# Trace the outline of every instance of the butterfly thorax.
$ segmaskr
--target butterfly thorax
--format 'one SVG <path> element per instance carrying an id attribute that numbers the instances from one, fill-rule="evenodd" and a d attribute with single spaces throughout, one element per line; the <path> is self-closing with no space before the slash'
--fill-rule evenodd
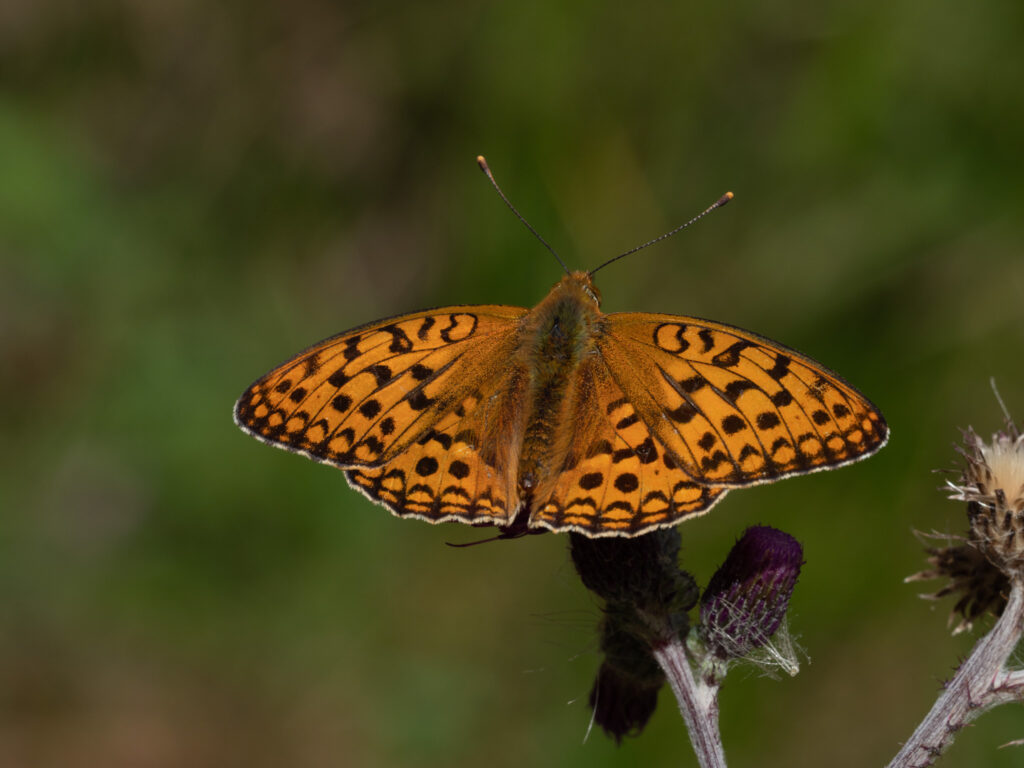
<path id="1" fill-rule="evenodd" d="M 572 442 L 574 397 L 581 374 L 597 356 L 597 339 L 603 331 L 603 315 L 599 308 L 599 294 L 586 273 L 577 272 L 566 276 L 555 286 L 541 303 L 523 318 L 520 333 L 521 351 L 514 363 L 528 381 L 522 444 L 518 464 L 517 482 L 521 498 L 528 503 L 535 491 L 561 470 Z"/>

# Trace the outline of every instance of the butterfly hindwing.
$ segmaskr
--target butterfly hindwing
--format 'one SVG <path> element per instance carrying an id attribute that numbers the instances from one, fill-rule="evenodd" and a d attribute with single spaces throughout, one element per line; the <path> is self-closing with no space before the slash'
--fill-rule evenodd
<path id="1" fill-rule="evenodd" d="M 489 523 L 501 526 L 510 524 L 519 506 L 517 487 L 518 452 L 525 420 L 526 380 L 503 360 L 490 360 L 489 374 L 456 410 L 447 413 L 418 439 L 380 467 L 351 469 L 345 472 L 350 484 L 397 515 L 414 517 L 432 522 L 452 520 L 473 524 Z"/>
<path id="2" fill-rule="evenodd" d="M 378 322 L 348 331 L 320 342 L 253 383 L 236 403 L 235 420 L 244 430 L 264 441 L 343 468 L 381 466 L 421 439 L 443 417 L 468 406 L 483 384 L 515 349 L 515 323 L 527 310 L 502 306 L 458 306 L 425 311 Z"/>
<path id="3" fill-rule="evenodd" d="M 554 530 L 573 530 L 591 535 L 636 535 L 652 529 L 676 523 L 682 518 L 706 512 L 728 489 L 694 481 L 678 464 L 673 456 L 657 439 L 612 377 L 603 360 L 595 356 L 581 366 L 570 397 L 568 418 L 575 427 L 572 442 L 560 471 L 551 474 L 550 482 L 541 485 L 532 522 Z"/>
<path id="4" fill-rule="evenodd" d="M 692 479 L 700 483 L 743 486 L 837 466 L 866 457 L 885 445 L 889 431 L 879 411 L 861 394 L 835 374 L 800 353 L 741 329 L 696 318 L 638 313 L 608 314 L 607 330 L 598 344 L 612 375 L 642 419 Z"/>

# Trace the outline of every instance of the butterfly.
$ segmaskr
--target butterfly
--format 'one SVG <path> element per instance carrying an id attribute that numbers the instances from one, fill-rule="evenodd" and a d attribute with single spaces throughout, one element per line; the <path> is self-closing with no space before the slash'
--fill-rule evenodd
<path id="1" fill-rule="evenodd" d="M 650 313 L 603 313 L 592 273 L 569 270 L 534 309 L 496 305 L 451 306 L 392 317 L 345 331 L 310 347 L 255 381 L 236 402 L 233 416 L 241 429 L 262 441 L 342 469 L 351 486 L 400 517 L 498 526 L 502 539 L 542 531 L 575 532 L 590 536 L 635 536 L 708 512 L 729 490 L 850 464 L 874 453 L 886 443 L 889 430 L 878 408 L 843 379 L 803 354 L 749 331 L 700 318 Z"/>

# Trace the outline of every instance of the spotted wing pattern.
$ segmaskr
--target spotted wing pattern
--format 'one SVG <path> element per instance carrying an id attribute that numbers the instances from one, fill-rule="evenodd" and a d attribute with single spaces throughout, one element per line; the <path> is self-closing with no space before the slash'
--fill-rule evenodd
<path id="1" fill-rule="evenodd" d="M 640 313 L 616 313 L 607 316 L 607 331 L 597 343 L 612 376 L 635 411 L 679 467 L 693 481 L 702 485 L 743 486 L 838 466 L 870 456 L 885 444 L 889 431 L 879 410 L 836 374 L 798 352 L 738 328 L 694 318 Z"/>
<path id="2" fill-rule="evenodd" d="M 519 498 L 516 488 L 518 453 L 525 415 L 523 411 L 525 381 L 504 368 L 499 361 L 491 378 L 482 383 L 481 389 L 470 394 L 457 409 L 447 414 L 404 451 L 379 467 L 349 469 L 345 472 L 350 485 L 400 516 L 409 516 L 434 522 L 453 521 L 509 525 L 518 508 Z"/>
<path id="3" fill-rule="evenodd" d="M 348 331 L 319 343 L 250 385 L 235 406 L 235 420 L 243 430 L 266 442 L 345 469 L 352 484 L 393 511 L 433 519 L 473 519 L 482 515 L 507 516 L 510 483 L 496 440 L 472 432 L 475 427 L 497 429 L 496 405 L 480 412 L 493 418 L 471 417 L 516 347 L 516 321 L 527 311 L 517 307 L 477 306 L 442 308 L 398 317 Z M 430 486 L 433 502 L 424 506 L 420 487 Z M 401 492 L 396 477 L 403 472 Z M 437 471 L 426 471 L 435 463 Z"/>
<path id="4" fill-rule="evenodd" d="M 695 480 L 681 468 L 673 455 L 660 443 L 616 382 L 601 358 L 594 357 L 581 368 L 573 398 L 575 433 L 562 470 L 553 476 L 552 483 L 539 489 L 537 507 L 530 523 L 559 531 L 572 530 L 592 536 L 615 535 L 636 535 L 648 530 L 673 524 L 682 518 L 706 512 L 725 494 L 726 488 Z"/>

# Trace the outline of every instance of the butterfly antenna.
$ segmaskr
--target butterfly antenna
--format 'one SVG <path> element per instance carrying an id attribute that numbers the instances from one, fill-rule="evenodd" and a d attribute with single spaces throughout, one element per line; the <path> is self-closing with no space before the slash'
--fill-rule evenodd
<path id="1" fill-rule="evenodd" d="M 519 212 L 507 198 L 496 181 L 483 155 L 477 157 L 477 163 L 481 169 L 489 179 L 492 185 L 506 205 L 514 214 L 526 227 L 553 255 L 558 262 L 563 268 L 568 275 L 570 271 L 558 254 L 553 248 L 529 223 Z"/>
<path id="2" fill-rule="evenodd" d="M 637 252 L 668 238 L 695 223 L 711 212 L 725 205 L 733 199 L 734 195 L 731 191 L 726 193 L 710 206 L 702 212 L 685 223 L 666 233 L 616 256 L 603 263 L 594 269 L 590 271 L 589 275 L 593 276 L 597 271 L 622 258 Z"/>

